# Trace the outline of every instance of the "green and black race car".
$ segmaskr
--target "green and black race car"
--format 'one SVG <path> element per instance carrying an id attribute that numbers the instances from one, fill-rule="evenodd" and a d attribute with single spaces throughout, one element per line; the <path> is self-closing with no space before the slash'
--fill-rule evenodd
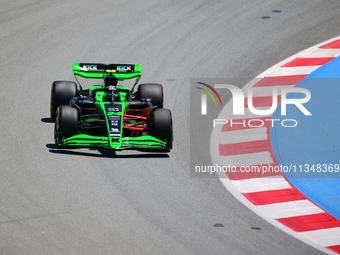
<path id="1" fill-rule="evenodd" d="M 172 149 L 173 133 L 172 115 L 169 109 L 163 108 L 163 88 L 161 84 L 154 83 L 140 84 L 135 92 L 134 90 L 141 76 L 141 65 L 120 64 L 73 63 L 73 72 L 77 82 L 69 81 L 54 81 L 52 85 L 50 113 L 52 118 L 55 122 L 55 142 L 58 146 L 67 147 L 102 147 L 114 149 L 136 148 Z M 104 80 L 103 85 L 94 85 L 87 89 L 83 89 L 78 80 L 78 76 L 85 78 L 100 79 Z M 117 84 L 121 81 L 136 78 L 131 90 L 124 86 Z"/>

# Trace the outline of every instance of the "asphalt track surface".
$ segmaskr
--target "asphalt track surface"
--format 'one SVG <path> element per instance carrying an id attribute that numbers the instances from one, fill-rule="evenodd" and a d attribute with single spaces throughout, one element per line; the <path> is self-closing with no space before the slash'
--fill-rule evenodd
<path id="1" fill-rule="evenodd" d="M 320 252 L 290 236 L 266 222 L 237 201 L 224 187 L 218 179 L 201 179 L 189 178 L 189 78 L 242 77 L 245 84 L 264 70 L 299 51 L 338 35 L 340 26 L 339 1 L 294 0 L 204 1 L 22 1 L 0 1 L 1 80 L 0 93 L 1 112 L 0 183 L 0 254 L 319 254 Z M 53 146 L 53 124 L 49 119 L 50 86 L 53 80 L 64 79 L 73 80 L 72 62 L 137 63 L 143 66 L 142 82 L 160 82 L 164 85 L 165 106 L 173 111 L 175 141 L 173 150 L 168 154 L 131 152 L 117 152 L 116 156 L 95 150 L 61 150 Z M 213 227 L 219 222 L 225 227 Z"/>

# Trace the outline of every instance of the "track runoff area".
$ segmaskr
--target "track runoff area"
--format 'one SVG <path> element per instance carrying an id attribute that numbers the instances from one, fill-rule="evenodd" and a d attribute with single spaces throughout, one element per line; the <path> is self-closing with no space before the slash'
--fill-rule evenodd
<path id="1" fill-rule="evenodd" d="M 224 186 L 239 200 L 258 215 L 282 230 L 304 242 L 326 253 L 340 254 L 340 202 L 338 196 L 340 189 L 339 169 L 340 137 L 339 133 L 340 119 L 337 117 L 340 111 L 338 96 L 340 91 L 340 37 L 336 37 L 299 53 L 270 68 L 244 87 L 241 92 L 246 96 L 237 99 L 240 92 L 229 87 L 234 97 L 222 110 L 214 124 L 211 140 L 212 171 L 216 172 Z M 240 105 L 232 102 L 242 101 L 244 113 Z M 241 114 L 234 114 L 238 109 Z M 253 93 L 249 96 L 249 90 Z M 251 97 L 251 101 L 246 97 Z"/>

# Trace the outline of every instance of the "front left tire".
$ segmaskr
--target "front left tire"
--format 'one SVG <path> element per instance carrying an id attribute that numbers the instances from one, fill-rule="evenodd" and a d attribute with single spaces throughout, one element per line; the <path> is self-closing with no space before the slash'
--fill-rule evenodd
<path id="1" fill-rule="evenodd" d="M 56 112 L 55 123 L 55 144 L 58 145 L 65 139 L 77 134 L 78 134 L 79 126 L 79 114 L 78 110 L 70 106 L 64 105 L 60 105 L 62 106 L 59 106 Z"/>

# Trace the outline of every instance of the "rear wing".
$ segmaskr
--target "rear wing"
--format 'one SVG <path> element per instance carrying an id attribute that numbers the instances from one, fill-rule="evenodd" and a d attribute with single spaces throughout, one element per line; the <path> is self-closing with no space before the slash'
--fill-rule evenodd
<path id="1" fill-rule="evenodd" d="M 141 73 L 142 69 L 140 64 L 112 64 L 90 63 L 73 63 L 73 72 L 75 77 L 78 82 L 77 76 L 84 77 L 82 78 L 103 79 L 108 74 L 113 74 L 119 79 L 129 79 L 136 78 L 135 84 L 132 89 L 132 92 L 135 86 L 138 82 L 141 77 Z M 78 83 L 80 86 L 79 82 Z"/>

